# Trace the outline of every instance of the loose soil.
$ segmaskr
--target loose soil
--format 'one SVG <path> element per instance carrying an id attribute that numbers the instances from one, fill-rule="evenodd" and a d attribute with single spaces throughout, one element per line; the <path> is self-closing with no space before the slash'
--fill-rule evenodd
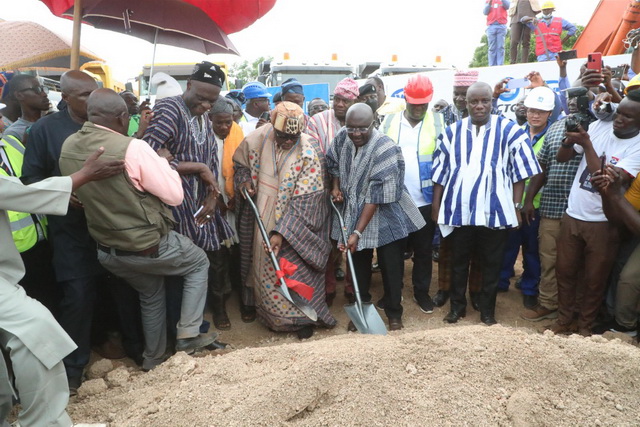
<path id="1" fill-rule="evenodd" d="M 192 357 L 180 352 L 150 373 L 142 373 L 127 360 L 111 362 L 97 359 L 89 370 L 96 379 L 85 382 L 78 397 L 72 398 L 68 409 L 75 422 L 103 422 L 110 426 L 365 425 L 571 426 L 580 425 L 640 425 L 640 351 L 626 335 L 609 333 L 588 338 L 556 336 L 543 330 L 551 321 L 532 323 L 521 319 L 522 296 L 512 285 L 510 292 L 498 294 L 496 317 L 500 324 L 490 327 L 480 324 L 479 315 L 469 305 L 466 318 L 452 326 L 441 321 L 448 311 L 448 304 L 429 315 L 422 313 L 412 299 L 411 285 L 404 288 L 404 330 L 384 336 L 372 336 L 346 332 L 347 320 L 341 288 L 331 310 L 340 322 L 333 330 L 318 330 L 310 340 L 299 342 L 294 334 L 272 333 L 259 323 L 245 324 L 241 322 L 236 301 L 227 304 L 233 328 L 221 334 L 220 340 L 231 344 L 231 349 L 220 352 L 205 352 Z M 380 274 L 374 276 L 374 302 L 382 291 Z M 411 263 L 407 261 L 405 279 L 410 278 Z M 435 269 L 432 289 L 438 287 Z"/>

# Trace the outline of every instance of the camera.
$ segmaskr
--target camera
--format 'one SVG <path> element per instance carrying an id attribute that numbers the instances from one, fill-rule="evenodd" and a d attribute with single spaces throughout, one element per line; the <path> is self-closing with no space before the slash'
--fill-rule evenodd
<path id="1" fill-rule="evenodd" d="M 565 130 L 568 132 L 578 132 L 578 125 L 582 127 L 587 132 L 589 128 L 589 124 L 594 120 L 589 108 L 588 89 L 584 87 L 576 87 L 567 89 L 567 98 L 577 98 L 577 106 L 578 112 L 568 115 L 565 121 Z"/>

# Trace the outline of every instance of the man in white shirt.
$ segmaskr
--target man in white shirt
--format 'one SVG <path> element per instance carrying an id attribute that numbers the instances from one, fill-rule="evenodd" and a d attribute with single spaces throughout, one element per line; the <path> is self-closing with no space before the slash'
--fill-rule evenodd
<path id="1" fill-rule="evenodd" d="M 565 140 L 558 151 L 557 160 L 561 162 L 568 161 L 578 153 L 584 153 L 570 192 L 567 210 L 561 221 L 557 247 L 556 275 L 558 284 L 558 320 L 550 329 L 556 333 L 568 333 L 577 331 L 586 336 L 591 335 L 591 328 L 599 310 L 605 293 L 607 279 L 615 259 L 620 240 L 617 227 L 609 223 L 603 209 L 601 196 L 591 182 L 591 176 L 605 164 L 611 164 L 619 168 L 627 183 L 640 172 L 640 90 L 630 92 L 619 105 L 612 121 L 600 120 L 590 125 L 588 133 L 581 129 L 575 132 L 568 132 Z M 575 306 L 578 285 L 582 287 L 582 301 L 579 308 Z M 580 314 L 576 325 L 573 321 L 573 313 L 577 309 Z"/>
<path id="2" fill-rule="evenodd" d="M 434 305 L 429 294 L 432 271 L 432 242 L 436 224 L 431 218 L 433 191 L 431 176 L 433 153 L 436 147 L 437 139 L 443 128 L 442 115 L 429 111 L 429 104 L 433 96 L 433 87 L 429 77 L 417 74 L 409 79 L 404 89 L 406 108 L 403 112 L 387 115 L 382 125 L 383 132 L 394 140 L 400 146 L 405 163 L 404 183 L 410 195 L 426 222 L 425 226 L 409 235 L 408 242 L 414 253 L 412 279 L 414 290 L 414 299 L 423 313 L 433 313 Z"/>

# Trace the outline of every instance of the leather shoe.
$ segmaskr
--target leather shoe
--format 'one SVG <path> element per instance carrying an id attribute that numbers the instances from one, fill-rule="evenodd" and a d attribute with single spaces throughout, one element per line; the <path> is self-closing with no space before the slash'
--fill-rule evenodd
<path id="1" fill-rule="evenodd" d="M 355 332 L 358 330 L 353 322 L 354 321 L 350 321 L 348 325 L 347 330 L 350 332 Z"/>
<path id="2" fill-rule="evenodd" d="M 182 351 L 186 352 L 188 354 L 193 354 L 197 350 L 205 348 L 214 342 L 218 337 L 217 333 L 213 333 L 208 335 L 199 335 L 195 337 L 180 339 L 176 339 L 176 348 L 175 348 L 177 352 Z"/>
<path id="3" fill-rule="evenodd" d="M 400 330 L 403 328 L 403 324 L 401 318 L 391 318 L 388 320 L 389 324 L 389 330 L 391 331 L 395 331 Z"/>
<path id="4" fill-rule="evenodd" d="M 296 331 L 296 334 L 299 340 L 309 339 L 313 334 L 314 330 L 313 331 L 313 326 L 309 325 L 307 325 L 302 328 Z"/>
<path id="5" fill-rule="evenodd" d="M 481 314 L 480 318 L 481 322 L 489 326 L 497 324 L 497 322 L 494 316 L 490 314 Z"/>
<path id="6" fill-rule="evenodd" d="M 449 323 L 456 323 L 460 318 L 464 318 L 466 315 L 466 309 L 458 310 L 451 309 L 449 313 L 444 317 L 443 321 L 445 321 Z"/>
<path id="7" fill-rule="evenodd" d="M 449 294 L 447 291 L 443 291 L 439 290 L 436 294 L 432 300 L 435 306 L 440 307 L 442 307 L 447 302 L 449 298 Z"/>

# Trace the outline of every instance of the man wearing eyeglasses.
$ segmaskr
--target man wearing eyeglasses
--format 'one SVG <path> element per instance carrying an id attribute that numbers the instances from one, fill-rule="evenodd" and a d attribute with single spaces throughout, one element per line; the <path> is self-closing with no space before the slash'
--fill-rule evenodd
<path id="1" fill-rule="evenodd" d="M 238 230 L 242 257 L 241 266 L 244 304 L 257 308 L 257 314 L 265 325 L 274 331 L 295 331 L 300 339 L 309 338 L 313 333 L 313 326 L 333 327 L 336 323 L 328 308 L 325 298 L 324 272 L 330 250 L 328 231 L 329 210 L 325 190 L 324 158 L 315 141 L 303 132 L 306 125 L 305 115 L 299 105 L 283 100 L 271 114 L 271 122 L 247 135 L 234 154 L 236 199 L 239 213 Z M 315 323 L 282 296 L 275 288 L 276 274 L 266 253 L 251 209 L 241 192 L 244 187 L 254 197 L 266 229 L 270 236 L 270 246 L 277 257 L 283 258 L 296 265 L 297 269 L 290 277 L 313 288 L 313 294 L 309 303 L 317 313 L 318 319 Z"/>
<path id="2" fill-rule="evenodd" d="M 13 93 L 21 108 L 22 114 L 15 122 L 4 130 L 3 137 L 10 135 L 15 137 L 22 142 L 24 141 L 24 135 L 28 127 L 32 125 L 41 117 L 44 112 L 48 111 L 50 104 L 47 94 L 49 88 L 42 86 L 36 77 L 30 75 L 22 74 L 14 77 L 8 84 L 8 90 Z"/>
<path id="3" fill-rule="evenodd" d="M 327 153 L 328 170 L 333 179 L 331 196 L 335 202 L 341 202 L 344 220 L 349 236 L 347 242 L 342 242 L 345 248 L 353 253 L 353 263 L 360 293 L 364 302 L 370 302 L 372 297 L 369 291 L 371 279 L 373 249 L 376 249 L 379 264 L 382 274 L 385 299 L 384 310 L 388 318 L 390 330 L 399 330 L 403 327 L 402 320 L 403 308 L 401 304 L 404 263 L 403 255 L 407 236 L 425 226 L 425 222 L 404 185 L 405 165 L 401 149 L 390 137 L 374 128 L 374 111 L 365 103 L 357 103 L 349 109 L 346 116 L 346 127 L 339 131 Z M 338 220 L 333 220 L 332 238 L 341 241 L 341 232 Z M 355 330 L 351 322 L 348 330 Z"/>

